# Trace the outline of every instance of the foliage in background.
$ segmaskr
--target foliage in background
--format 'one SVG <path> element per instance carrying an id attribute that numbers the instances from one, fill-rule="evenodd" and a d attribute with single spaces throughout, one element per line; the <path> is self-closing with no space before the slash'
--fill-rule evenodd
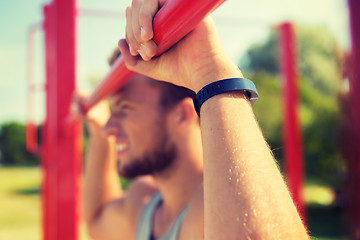
<path id="1" fill-rule="evenodd" d="M 333 36 L 326 30 L 322 28 L 313 28 L 302 26 L 296 26 L 299 75 L 299 87 L 301 102 L 299 109 L 299 114 L 302 127 L 306 175 L 309 178 L 338 188 L 342 176 L 344 172 L 344 162 L 341 157 L 338 139 L 339 131 L 339 108 L 337 103 L 341 80 L 341 55 L 337 44 Z M 267 40 L 262 44 L 253 45 L 247 52 L 246 56 L 241 60 L 240 68 L 244 70 L 245 76 L 253 80 L 256 84 L 259 92 L 260 98 L 254 107 L 255 114 L 275 156 L 282 166 L 282 152 L 283 148 L 282 137 L 283 106 L 282 101 L 282 86 L 278 68 L 278 49 L 277 32 L 273 31 L 269 35 Z"/>
<path id="2" fill-rule="evenodd" d="M 26 166 L 37 165 L 39 164 L 39 160 L 38 156 L 32 155 L 27 152 L 25 148 L 25 127 L 23 124 L 15 122 L 4 123 L 0 128 L 0 164 L 8 166 Z"/>

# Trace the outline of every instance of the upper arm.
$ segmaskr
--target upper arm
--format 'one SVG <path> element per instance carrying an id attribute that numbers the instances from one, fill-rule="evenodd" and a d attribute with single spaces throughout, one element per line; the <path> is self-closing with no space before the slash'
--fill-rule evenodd
<path id="1" fill-rule="evenodd" d="M 93 239 L 108 239 L 108 240 L 125 238 L 126 240 L 130 235 L 132 230 L 131 228 L 132 224 L 131 221 L 126 221 L 126 211 L 125 202 L 126 202 L 125 198 L 120 198 L 122 199 L 117 199 L 107 203 L 103 205 L 96 217 L 92 221 L 87 223 L 88 232 Z"/>
<path id="2" fill-rule="evenodd" d="M 87 223 L 88 230 L 90 235 L 93 239 L 109 240 L 122 239 L 134 239 L 137 222 L 138 217 L 144 205 L 150 200 L 152 196 L 157 190 L 155 185 L 149 177 L 141 177 L 133 182 L 129 187 L 129 189 L 118 199 L 109 202 L 103 205 L 96 216 L 92 221 Z"/>

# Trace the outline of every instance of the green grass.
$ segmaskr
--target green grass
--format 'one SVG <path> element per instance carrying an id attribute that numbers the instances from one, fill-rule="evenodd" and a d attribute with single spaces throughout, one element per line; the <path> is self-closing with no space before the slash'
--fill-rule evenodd
<path id="1" fill-rule="evenodd" d="M 42 175 L 40 168 L 36 167 L 26 168 L 28 167 L 0 167 L 0 240 L 38 240 L 42 239 L 42 226 L 41 213 L 42 209 L 39 192 Z M 80 225 L 80 239 L 85 240 L 90 239 L 87 235 L 83 224 Z"/>
<path id="2" fill-rule="evenodd" d="M 41 209 L 40 198 L 38 193 L 41 176 L 40 170 L 37 168 L 2 168 L 0 170 L 0 240 L 24 239 L 33 240 L 37 240 L 41 239 Z"/>
<path id="3" fill-rule="evenodd" d="M 41 218 L 41 205 L 39 191 L 42 176 L 40 168 L 27 168 L 23 167 L 9 168 L 0 167 L 0 240 L 37 240 L 42 239 Z M 341 208 L 328 204 L 332 197 L 331 189 L 322 185 L 309 182 L 305 190 L 305 197 L 310 205 L 307 207 L 307 224 L 313 240 L 346 240 L 342 226 L 343 225 Z M 80 230 L 80 239 L 85 240 L 89 239 L 86 233 L 85 227 L 81 223 Z"/>

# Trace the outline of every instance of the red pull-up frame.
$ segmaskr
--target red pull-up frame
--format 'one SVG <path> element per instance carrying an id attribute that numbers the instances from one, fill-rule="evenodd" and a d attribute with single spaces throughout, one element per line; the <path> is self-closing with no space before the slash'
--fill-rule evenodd
<path id="1" fill-rule="evenodd" d="M 226 0 L 199 0 L 195 1 L 191 0 L 171 0 L 166 2 L 156 15 L 153 22 L 154 34 L 154 40 L 157 44 L 159 48 L 158 49 L 157 55 L 160 55 L 177 42 L 188 33 L 206 16 Z M 82 107 L 84 111 L 88 110 L 98 102 L 113 93 L 131 79 L 135 74 L 127 69 L 121 56 L 114 64 L 109 74 L 98 85 L 92 94 L 84 103 Z"/>
<path id="2" fill-rule="evenodd" d="M 291 23 L 285 22 L 279 26 L 279 42 L 280 68 L 282 73 L 283 83 L 284 116 L 283 132 L 284 152 L 284 159 L 285 171 L 290 192 L 297 208 L 303 219 L 305 216 L 304 207 L 304 203 L 302 195 L 303 181 L 303 152 L 301 128 L 298 116 L 298 107 L 299 103 L 298 88 L 298 82 L 296 44 L 295 32 Z"/>
<path id="3" fill-rule="evenodd" d="M 27 84 L 28 86 L 26 107 L 26 121 L 25 136 L 26 150 L 32 154 L 36 154 L 38 150 L 37 131 L 37 126 L 35 122 L 34 115 L 35 117 L 34 108 L 35 85 L 34 80 L 34 46 L 33 42 L 35 33 L 42 26 L 39 24 L 35 24 L 30 26 L 27 32 Z"/>
<path id="4" fill-rule="evenodd" d="M 43 232 L 45 240 L 71 240 L 78 239 L 79 206 L 79 189 L 81 169 L 81 154 L 82 150 L 81 137 L 81 127 L 79 123 L 67 121 L 72 95 L 75 90 L 75 74 L 76 0 L 55 0 L 44 8 L 45 19 L 44 23 L 46 54 L 46 118 L 44 128 L 44 143 L 42 155 L 42 162 L 44 170 L 43 195 Z M 159 47 L 158 56 L 165 51 L 188 33 L 207 15 L 225 0 L 169 0 L 154 17 L 154 39 Z M 135 74 L 127 70 L 123 61 L 120 58 L 105 79 L 100 83 L 91 96 L 84 102 L 84 109 L 88 110 L 99 101 L 115 91 L 129 80 Z"/>
<path id="5" fill-rule="evenodd" d="M 66 239 L 71 240 L 78 239 L 78 232 L 80 196 L 82 149 L 81 133 L 82 125 L 75 121 L 70 123 L 66 120 L 69 114 L 70 105 L 73 93 L 75 90 L 75 69 L 76 9 L 76 0 L 55 0 L 44 8 L 44 15 L 46 74 L 46 117 L 44 126 L 43 137 L 42 165 L 44 170 L 44 179 L 42 187 L 43 217 L 43 239 L 48 240 L 61 240 Z"/>
<path id="6" fill-rule="evenodd" d="M 351 225 L 351 233 L 353 239 L 360 239 L 360 193 L 359 191 L 360 177 L 359 173 L 360 169 L 360 99 L 359 95 L 360 89 L 360 18 L 359 14 L 360 10 L 360 1 L 356 0 L 348 0 L 350 22 L 351 40 L 351 50 L 349 72 L 349 85 L 348 104 L 348 108 L 345 112 L 345 121 L 348 125 L 348 131 L 346 136 L 344 150 L 344 156 L 346 157 L 348 165 L 348 176 L 349 202 L 348 210 L 350 215 Z"/>

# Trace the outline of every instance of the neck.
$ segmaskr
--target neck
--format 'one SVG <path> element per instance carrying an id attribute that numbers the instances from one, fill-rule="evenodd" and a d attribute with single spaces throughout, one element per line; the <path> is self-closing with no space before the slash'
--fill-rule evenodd
<path id="1" fill-rule="evenodd" d="M 162 173 L 155 176 L 154 177 L 161 192 L 163 200 L 161 208 L 165 218 L 170 218 L 176 217 L 181 210 L 185 207 L 194 195 L 202 185 L 203 180 L 203 176 L 202 155 L 197 152 L 191 156 L 192 155 L 180 156 L 175 160 L 173 164 L 169 169 Z M 182 155 L 179 153 L 186 153 L 187 151 L 183 149 L 178 149 L 179 155 Z"/>
<path id="2" fill-rule="evenodd" d="M 162 205 L 158 208 L 159 213 L 158 216 L 164 220 L 173 220 L 190 201 L 194 197 L 196 192 L 200 190 L 203 182 L 203 157 L 201 136 L 201 132 L 198 125 L 195 125 L 184 134 L 177 134 L 177 132 L 171 132 L 170 136 L 172 136 L 171 140 L 176 143 L 177 153 L 177 157 L 171 166 L 165 171 L 160 174 L 155 175 L 154 178 L 157 183 L 157 185 L 162 194 Z"/>

